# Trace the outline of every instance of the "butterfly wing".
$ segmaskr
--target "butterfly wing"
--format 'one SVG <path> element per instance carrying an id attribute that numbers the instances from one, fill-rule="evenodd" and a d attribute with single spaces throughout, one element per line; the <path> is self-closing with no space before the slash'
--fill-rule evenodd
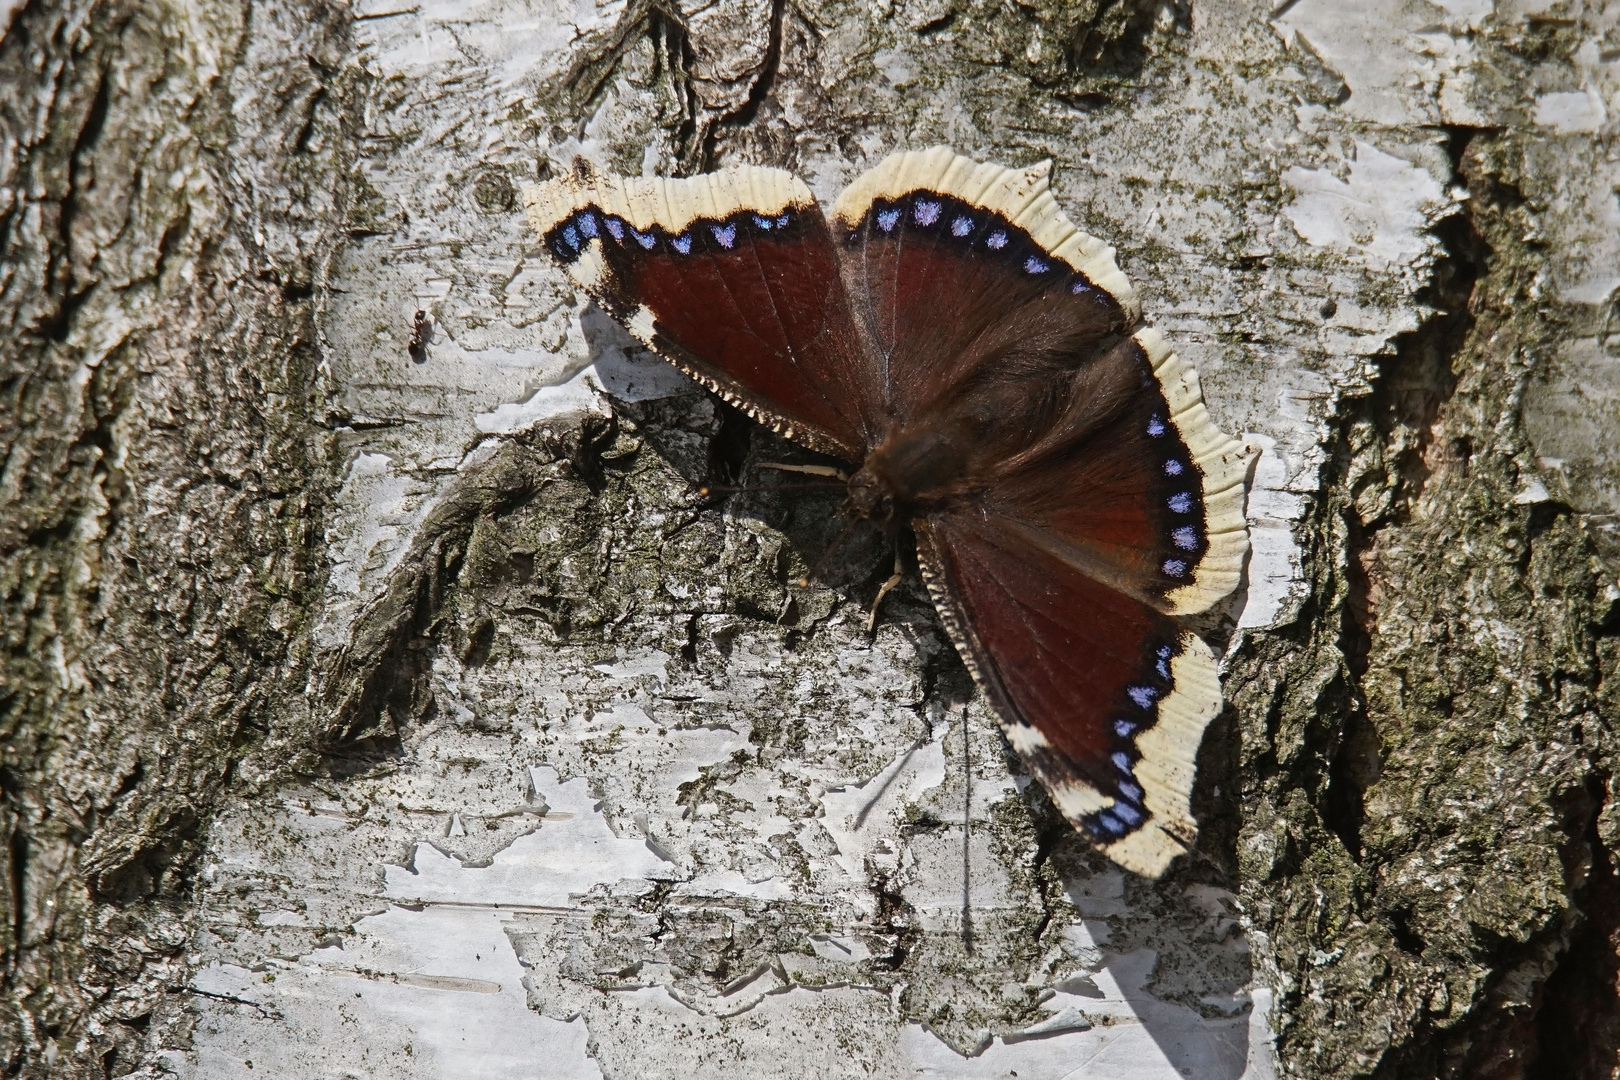
<path id="1" fill-rule="evenodd" d="M 837 258 L 825 218 L 805 184 L 784 171 L 749 167 L 681 179 L 602 176 L 580 160 L 572 173 L 524 190 L 529 219 L 548 250 L 590 294 L 652 349 L 787 437 L 858 462 L 877 428 L 876 395 L 839 275 Z"/>
<path id="2" fill-rule="evenodd" d="M 960 475 L 919 495 L 918 552 L 942 618 L 1003 722 L 1009 740 L 1076 826 L 1090 835 L 1120 864 L 1155 877 L 1197 834 L 1189 808 L 1196 750 L 1222 699 L 1211 650 L 1170 616 L 1206 610 L 1235 589 L 1247 548 L 1242 506 L 1245 449 L 1216 429 L 1203 406 L 1196 376 L 1151 329 L 1129 333 L 1140 310 L 1108 247 L 1073 227 L 1048 191 L 1046 169 L 1010 170 L 937 150 L 894 155 L 850 186 L 832 216 L 847 289 L 891 411 L 905 428 L 973 442 Z"/>
<path id="3" fill-rule="evenodd" d="M 1140 312 L 1134 292 L 1113 261 L 1113 249 L 1073 227 L 1048 190 L 1049 162 L 1024 171 L 975 162 L 940 146 L 927 151 L 895 153 L 851 184 L 836 202 L 832 219 L 848 293 L 878 370 L 876 376 L 886 404 L 902 424 L 936 408 L 988 365 L 1003 366 L 1010 352 L 1031 363 L 1054 351 L 1067 355 L 1125 330 Z"/>
<path id="4" fill-rule="evenodd" d="M 1206 411 L 1195 371 L 1171 351 L 1159 331 L 1145 328 L 1070 371 L 1062 410 L 1038 439 L 984 471 L 973 499 L 989 513 L 1012 520 L 1033 544 L 1104 583 L 1171 615 L 1201 612 L 1223 600 L 1238 586 L 1248 545 L 1242 498 L 1250 449 L 1218 430 Z"/>
<path id="5" fill-rule="evenodd" d="M 1242 508 L 1246 448 L 1221 434 L 1207 416 L 1195 376 L 1152 330 L 1141 330 L 1075 370 L 1067 406 L 1039 439 L 996 465 L 980 484 L 917 523 L 920 559 L 942 617 L 1004 724 L 1009 740 L 1073 824 L 1094 838 L 1116 863 L 1154 877 L 1197 835 L 1189 807 L 1197 748 L 1222 699 L 1213 656 L 1204 642 L 1170 616 L 1203 610 L 1227 596 L 1239 580 L 1248 543 Z"/>
<path id="6" fill-rule="evenodd" d="M 1200 639 L 1149 605 L 1106 586 L 1034 544 L 1004 520 L 950 511 L 914 521 L 924 575 L 950 635 L 999 717 L 1008 740 L 1072 824 L 1093 839 L 1120 866 L 1154 878 L 1197 837 L 1189 803 L 1197 751 L 1205 727 L 1221 708 L 1221 691 L 1213 655 Z"/>

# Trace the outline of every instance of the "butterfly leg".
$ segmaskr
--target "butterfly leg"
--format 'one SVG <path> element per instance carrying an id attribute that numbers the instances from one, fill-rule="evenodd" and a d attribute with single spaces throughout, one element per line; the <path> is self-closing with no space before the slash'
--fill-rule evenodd
<path id="1" fill-rule="evenodd" d="M 902 581 L 903 570 L 899 548 L 896 544 L 894 569 L 891 575 L 881 586 L 878 593 L 874 600 L 870 611 L 867 629 L 868 633 L 874 633 L 880 606 L 886 595 Z"/>

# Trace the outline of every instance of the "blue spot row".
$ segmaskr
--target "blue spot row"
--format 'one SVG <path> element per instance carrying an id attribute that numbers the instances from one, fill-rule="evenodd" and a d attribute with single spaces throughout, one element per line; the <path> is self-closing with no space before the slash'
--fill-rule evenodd
<path id="1" fill-rule="evenodd" d="M 1104 780 L 1101 785 L 1105 790 L 1111 787 L 1115 798 L 1114 804 L 1087 817 L 1085 824 L 1092 834 L 1107 844 L 1117 840 L 1142 824 L 1149 815 L 1143 805 L 1144 791 L 1134 772 L 1137 755 L 1133 745 L 1110 752 L 1108 759 L 1116 774 L 1112 785 Z M 1170 689 L 1147 685 L 1131 685 L 1126 688 L 1127 695 L 1135 706 L 1150 714 L 1156 711 L 1157 703 L 1169 693 Z M 1114 718 L 1112 726 L 1116 737 L 1129 743 L 1150 720 L 1146 721 L 1126 716 Z M 1158 676 L 1168 684 L 1171 680 L 1170 662 L 1176 653 L 1174 645 L 1164 644 L 1154 649 L 1154 667 Z"/>
<path id="2" fill-rule="evenodd" d="M 1199 538 L 1197 529 L 1193 526 L 1179 526 L 1171 531 L 1171 542 L 1181 550 L 1191 552 L 1198 548 Z M 1193 508 L 1193 493 L 1188 491 L 1173 493 L 1165 502 L 1169 510 L 1178 514 L 1191 513 Z M 1179 579 L 1184 578 L 1190 569 L 1188 561 L 1178 558 L 1170 558 L 1161 563 L 1161 571 L 1168 577 Z M 1152 438 L 1162 438 L 1170 431 L 1163 417 L 1156 413 L 1149 416 L 1145 431 Z M 1180 477 L 1188 471 L 1188 465 L 1179 458 L 1171 457 L 1164 461 L 1162 466 L 1165 476 Z"/>
<path id="3" fill-rule="evenodd" d="M 658 242 L 657 230 L 642 232 L 622 219 L 589 209 L 578 213 L 564 223 L 558 235 L 558 252 L 566 259 L 579 252 L 604 229 L 615 243 L 623 244 L 628 236 L 645 250 L 652 250 Z M 773 217 L 750 212 L 745 218 L 762 233 L 785 230 L 791 222 L 790 213 L 786 212 Z M 738 221 L 726 221 L 718 224 L 708 223 L 707 228 L 721 248 L 729 250 L 735 247 L 738 237 Z M 669 238 L 669 246 L 680 255 L 690 254 L 693 242 L 691 232 L 684 232 Z"/>
<path id="4" fill-rule="evenodd" d="M 946 220 L 946 202 L 942 197 L 930 194 L 920 194 L 912 198 L 909 209 L 910 221 L 919 227 L 932 227 Z M 905 211 L 902 207 L 889 206 L 874 210 L 872 220 L 879 231 L 888 235 L 900 227 Z M 969 238 L 981 224 L 969 211 L 949 216 L 948 227 L 950 235 L 959 239 Z M 1052 261 L 1041 253 L 1028 255 L 1022 265 L 1025 272 L 1032 276 L 1044 275 L 1053 269 Z M 1008 247 L 1013 238 L 1007 228 L 995 228 L 984 237 L 984 246 L 993 251 L 1000 251 Z M 1077 296 L 1098 293 L 1096 286 L 1077 274 L 1070 286 L 1070 292 Z M 859 236 L 859 229 L 851 234 L 851 240 Z"/>

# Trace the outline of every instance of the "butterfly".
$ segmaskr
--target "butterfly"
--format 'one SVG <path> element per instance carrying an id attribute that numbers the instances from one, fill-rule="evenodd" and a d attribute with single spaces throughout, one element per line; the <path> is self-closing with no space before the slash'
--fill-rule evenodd
<path id="1" fill-rule="evenodd" d="M 1139 326 L 1140 304 L 1107 245 L 1075 228 L 1049 192 L 1049 163 L 1018 171 L 936 149 L 892 155 L 848 186 L 827 217 L 803 182 L 787 171 L 749 166 L 681 179 L 605 176 L 580 159 L 570 172 L 524 191 L 528 217 L 547 250 L 595 300 L 654 352 L 786 438 L 849 463 L 846 514 L 888 526 L 911 525 L 922 575 L 945 628 L 1001 723 L 1007 740 L 1067 819 L 1121 867 L 1155 878 L 1197 838 L 1190 803 L 1198 746 L 1223 697 L 1210 647 L 1177 619 L 1215 606 L 1237 587 L 1248 545 L 1243 505 L 1248 449 L 1216 428 L 1206 410 L 1197 376 L 1156 330 Z"/>

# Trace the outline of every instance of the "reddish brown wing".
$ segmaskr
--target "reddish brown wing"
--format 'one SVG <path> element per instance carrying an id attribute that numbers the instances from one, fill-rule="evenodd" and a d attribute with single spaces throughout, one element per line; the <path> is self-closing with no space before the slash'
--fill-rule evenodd
<path id="1" fill-rule="evenodd" d="M 532 222 L 548 249 L 606 307 L 649 346 L 783 434 L 813 447 L 859 462 L 874 435 L 877 398 L 842 287 L 832 240 L 820 208 L 800 181 L 781 171 L 749 168 L 677 180 L 606 177 L 584 170 L 526 191 Z"/>
<path id="2" fill-rule="evenodd" d="M 1112 250 L 1070 226 L 1047 190 L 1045 170 L 1012 170 L 973 162 L 942 148 L 924 152 L 896 154 L 856 181 L 840 198 L 833 214 L 847 290 L 873 351 L 885 400 L 898 421 L 904 424 L 936 408 L 990 367 L 1001 368 L 1014 353 L 1025 363 L 1067 365 L 1086 348 L 1123 331 L 1136 317 L 1134 293 L 1112 262 Z"/>
<path id="3" fill-rule="evenodd" d="M 871 343 L 890 408 L 900 423 L 971 441 L 964 472 L 942 489 L 923 493 L 924 504 L 962 500 L 1005 517 L 1035 545 L 1111 587 L 1172 614 L 1205 610 L 1236 587 L 1247 545 L 1241 506 L 1244 448 L 1215 429 L 1203 407 L 1196 376 L 1150 329 L 1123 336 L 1136 314 L 1134 293 L 1112 261 L 1112 250 L 1074 229 L 1047 190 L 1045 169 L 1019 171 L 977 163 L 940 148 L 894 155 L 856 181 L 840 199 L 834 215 L 850 296 Z"/>
<path id="4" fill-rule="evenodd" d="M 962 513 L 940 513 L 915 522 L 924 574 L 953 638 L 1000 717 L 1009 740 L 1070 821 L 1097 841 L 1116 863 L 1154 877 L 1192 842 L 1197 830 L 1188 808 L 1195 758 L 1204 727 L 1220 708 L 1220 690 L 1211 653 L 1201 640 L 1149 606 L 1105 586 L 1029 542 L 1001 520 Z"/>
<path id="5" fill-rule="evenodd" d="M 897 154 L 855 182 L 833 215 L 847 284 L 893 414 L 916 444 L 950 446 L 964 467 L 928 475 L 916 497 L 919 552 L 940 612 L 1003 722 L 1009 739 L 1070 819 L 1123 866 L 1156 876 L 1197 834 L 1189 809 L 1195 753 L 1204 728 L 1220 708 L 1221 693 L 1210 649 L 1167 616 L 1208 608 L 1235 587 L 1247 543 L 1241 511 L 1243 450 L 1210 423 L 1194 376 L 1150 329 L 1127 335 L 1136 315 L 1135 298 L 1105 246 L 1073 229 L 1046 189 L 1046 172 L 979 165 L 943 150 Z"/>

